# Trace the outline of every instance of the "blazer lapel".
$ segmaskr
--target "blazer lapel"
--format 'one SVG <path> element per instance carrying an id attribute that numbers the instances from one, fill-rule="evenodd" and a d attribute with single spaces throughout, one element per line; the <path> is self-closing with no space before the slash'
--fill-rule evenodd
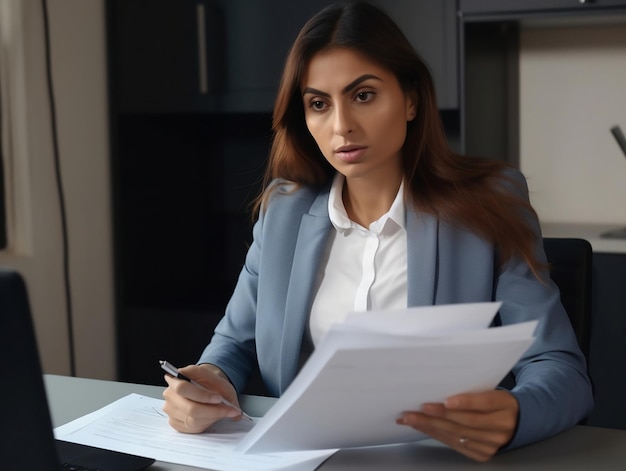
<path id="1" fill-rule="evenodd" d="M 313 290 L 316 285 L 316 277 L 331 225 L 327 210 L 328 198 L 328 193 L 324 192 L 317 197 L 308 214 L 302 215 L 287 293 L 281 350 L 280 378 L 279 382 L 281 393 L 294 378 L 298 371 L 299 354 L 305 326 L 308 320 Z"/>
<path id="2" fill-rule="evenodd" d="M 407 232 L 407 306 L 434 305 L 436 298 L 438 267 L 438 240 L 439 224 L 437 219 L 433 216 L 412 210 L 407 210 L 406 222 Z"/>

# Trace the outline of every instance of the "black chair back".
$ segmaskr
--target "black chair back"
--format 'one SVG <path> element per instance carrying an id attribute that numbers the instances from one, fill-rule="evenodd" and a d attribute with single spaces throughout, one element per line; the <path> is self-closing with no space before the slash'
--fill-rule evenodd
<path id="1" fill-rule="evenodd" d="M 587 240 L 578 238 L 557 238 L 545 237 L 543 241 L 544 249 L 548 260 L 551 278 L 560 289 L 561 300 L 573 326 L 580 347 L 587 360 L 589 357 L 589 351 L 591 324 L 592 262 L 592 246 Z"/>

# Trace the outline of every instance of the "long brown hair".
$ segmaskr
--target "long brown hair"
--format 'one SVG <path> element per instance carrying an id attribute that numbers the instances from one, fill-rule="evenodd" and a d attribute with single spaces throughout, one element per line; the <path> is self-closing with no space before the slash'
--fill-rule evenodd
<path id="1" fill-rule="evenodd" d="M 334 4 L 323 9 L 304 25 L 288 53 L 274 108 L 273 119 L 273 140 L 264 180 L 264 191 L 256 201 L 256 211 L 266 204 L 270 194 L 270 183 L 275 179 L 284 179 L 299 185 L 324 186 L 333 178 L 335 171 L 325 159 L 306 126 L 300 86 L 305 67 L 316 53 L 332 47 L 350 48 L 361 53 L 394 73 L 405 93 L 413 94 L 417 99 L 417 117 L 407 124 L 407 136 L 401 153 L 408 199 L 417 209 L 476 232 L 494 243 L 498 249 L 501 265 L 516 254 L 525 259 L 536 276 L 541 266 L 534 253 L 534 233 L 527 220 L 528 215 L 534 216 L 534 211 L 525 199 L 505 190 L 503 186 L 515 184 L 502 175 L 506 165 L 496 160 L 464 156 L 454 153 L 448 146 L 436 101 L 434 85 L 428 68 L 398 27 L 383 11 L 365 1 Z"/>

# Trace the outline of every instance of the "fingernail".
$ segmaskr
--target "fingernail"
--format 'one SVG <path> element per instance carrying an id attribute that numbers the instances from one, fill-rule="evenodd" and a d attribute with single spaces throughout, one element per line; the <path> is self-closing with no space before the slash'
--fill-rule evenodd
<path id="1" fill-rule="evenodd" d="M 209 403 L 214 404 L 218 404 L 222 402 L 222 397 L 219 395 L 215 394 L 211 394 L 207 399 Z"/>
<path id="2" fill-rule="evenodd" d="M 454 408 L 458 407 L 460 403 L 458 399 L 456 398 L 452 398 L 450 399 L 446 399 L 444 403 L 444 405 L 448 408 Z"/>

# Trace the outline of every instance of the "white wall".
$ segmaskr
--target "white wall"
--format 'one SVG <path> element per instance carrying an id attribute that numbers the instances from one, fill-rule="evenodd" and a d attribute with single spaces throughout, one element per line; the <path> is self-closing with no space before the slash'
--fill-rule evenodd
<path id="1" fill-rule="evenodd" d="M 104 0 L 48 0 L 54 87 L 62 178 L 69 230 L 71 284 L 78 376 L 115 379 L 111 219 L 107 109 Z M 47 373 L 66 374 L 70 373 L 63 272 L 60 208 L 55 178 L 49 101 L 45 69 L 43 16 L 41 0 L 0 0 L 11 4 L 13 35 L 10 47 L 18 53 L 10 61 L 12 117 L 12 158 L 20 165 L 12 165 L 12 191 L 22 198 L 12 222 L 18 221 L 17 240 L 13 237 L 10 250 L 0 253 L 0 265 L 15 267 L 26 277 L 44 369 Z"/>
<path id="2" fill-rule="evenodd" d="M 525 30 L 521 33 L 520 56 L 520 165 L 528 180 L 532 202 L 542 221 L 557 222 L 626 224 L 626 159 L 608 129 L 618 123 L 626 133 L 626 24 Z"/>

